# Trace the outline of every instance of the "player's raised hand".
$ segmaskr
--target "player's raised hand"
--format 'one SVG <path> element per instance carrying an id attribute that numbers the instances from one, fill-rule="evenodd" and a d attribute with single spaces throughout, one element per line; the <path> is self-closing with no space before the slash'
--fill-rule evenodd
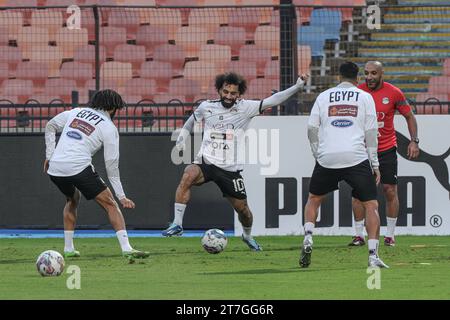
<path id="1" fill-rule="evenodd" d="M 123 208 L 134 209 L 135 207 L 135 203 L 131 200 L 125 197 L 126 198 L 121 199 L 120 201 L 123 207 Z"/>
<path id="2" fill-rule="evenodd" d="M 298 83 L 300 81 L 304 81 L 302 82 L 306 83 L 310 76 L 311 75 L 307 73 L 303 73 L 299 78 L 297 82 Z"/>

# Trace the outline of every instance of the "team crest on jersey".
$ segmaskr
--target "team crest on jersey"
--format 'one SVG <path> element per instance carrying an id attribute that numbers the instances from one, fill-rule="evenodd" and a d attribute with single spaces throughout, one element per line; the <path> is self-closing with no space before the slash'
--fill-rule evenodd
<path id="1" fill-rule="evenodd" d="M 382 100 L 382 103 L 385 104 L 389 104 L 389 102 L 390 102 L 388 97 L 384 97 Z"/>

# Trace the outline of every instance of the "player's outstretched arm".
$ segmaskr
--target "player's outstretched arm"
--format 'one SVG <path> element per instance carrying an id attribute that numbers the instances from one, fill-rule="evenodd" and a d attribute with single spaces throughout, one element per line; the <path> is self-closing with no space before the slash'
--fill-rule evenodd
<path id="1" fill-rule="evenodd" d="M 49 161 L 53 154 L 55 149 L 56 143 L 56 133 L 62 131 L 69 117 L 70 111 L 65 111 L 52 118 L 47 124 L 45 130 L 46 157 L 44 164 L 44 172 L 47 172 Z"/>
<path id="2" fill-rule="evenodd" d="M 263 111 L 268 108 L 280 105 L 288 99 L 294 94 L 298 92 L 303 86 L 309 77 L 309 74 L 302 74 L 297 80 L 296 84 L 285 90 L 279 92 L 269 97 L 264 99 L 261 106 L 261 111 Z"/>
<path id="3" fill-rule="evenodd" d="M 180 150 L 184 150 L 185 142 L 188 136 L 189 136 L 193 129 L 195 121 L 194 115 L 191 115 L 186 122 L 181 130 L 176 142 L 176 147 Z"/>

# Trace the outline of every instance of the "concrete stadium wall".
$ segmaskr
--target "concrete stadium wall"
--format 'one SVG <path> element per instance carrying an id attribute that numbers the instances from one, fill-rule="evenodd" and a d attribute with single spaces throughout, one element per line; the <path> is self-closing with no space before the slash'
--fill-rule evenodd
<path id="1" fill-rule="evenodd" d="M 1 136 L 0 141 L 0 228 L 63 228 L 62 212 L 65 201 L 64 197 L 43 171 L 42 167 L 45 154 L 44 136 Z M 168 136 L 122 136 L 120 148 L 121 156 L 120 162 L 121 178 L 127 196 L 135 201 L 137 207 L 133 210 L 123 210 L 128 229 L 164 229 L 173 218 L 173 205 L 176 187 L 186 165 L 174 165 L 170 158 L 171 150 L 174 144 Z M 186 210 L 184 222 L 184 228 L 206 229 L 214 227 L 232 229 L 234 225 L 234 212 L 215 184 L 209 183 L 193 189 L 191 201 Z M 107 229 L 111 228 L 106 213 L 93 201 L 86 201 L 83 197 L 78 212 L 78 228 L 96 228 Z M 95 156 L 93 163 L 100 176 L 108 183 L 103 160 L 103 152 L 101 149 Z"/>

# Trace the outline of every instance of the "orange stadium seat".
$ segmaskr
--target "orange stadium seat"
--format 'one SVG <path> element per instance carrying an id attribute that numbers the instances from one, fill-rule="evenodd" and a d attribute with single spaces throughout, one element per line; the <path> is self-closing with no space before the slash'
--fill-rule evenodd
<path id="1" fill-rule="evenodd" d="M 8 26 L 2 25 L 0 25 L 0 46 L 7 46 L 9 43 L 9 39 Z"/>
<path id="2" fill-rule="evenodd" d="M 139 10 L 128 9 L 118 8 L 114 8 L 111 12 L 108 19 L 108 26 L 117 27 L 125 27 L 127 34 L 127 39 L 135 39 L 137 30 L 140 24 L 140 17 Z"/>
<path id="3" fill-rule="evenodd" d="M 132 78 L 132 67 L 131 63 L 118 62 L 114 61 L 108 61 L 101 64 L 100 70 L 100 76 L 102 80 L 114 80 L 119 87 L 123 85 L 126 81 Z"/>
<path id="4" fill-rule="evenodd" d="M 210 86 L 214 85 L 214 80 L 217 74 L 216 68 L 214 62 L 198 61 L 191 61 L 186 63 L 184 71 L 184 78 L 189 79 L 196 80 L 200 85 L 200 92 L 196 93 L 206 93 Z"/>
<path id="5" fill-rule="evenodd" d="M 143 25 L 139 27 L 136 38 L 136 44 L 145 46 L 147 55 L 152 56 L 154 50 L 156 46 L 168 43 L 169 37 L 166 29 L 160 26 L 148 25 Z"/>
<path id="6" fill-rule="evenodd" d="M 41 62 L 25 61 L 19 63 L 16 70 L 15 76 L 19 79 L 31 80 L 33 81 L 34 89 L 35 91 L 43 88 L 44 84 L 48 77 L 49 67 L 47 63 Z"/>
<path id="7" fill-rule="evenodd" d="M 272 90 L 279 90 L 279 80 L 277 79 L 272 79 L 256 78 L 258 79 L 251 80 L 249 83 L 248 88 L 248 92 L 244 95 L 248 99 L 263 99 L 271 95 L 272 94 Z"/>
<path id="8" fill-rule="evenodd" d="M 27 98 L 33 94 L 33 83 L 31 80 L 11 79 L 3 80 L 1 92 L 6 96 L 19 96 L 19 103 L 23 103 Z"/>
<path id="9" fill-rule="evenodd" d="M 124 88 L 123 92 L 130 95 L 141 95 L 143 98 L 150 99 L 157 93 L 157 85 L 154 79 L 134 78 L 130 79 L 124 83 Z"/>
<path id="10" fill-rule="evenodd" d="M 58 77 L 60 68 L 61 62 L 63 58 L 63 53 L 61 48 L 56 46 L 40 45 L 41 46 L 36 46 L 31 49 L 33 49 L 31 53 L 30 60 L 36 62 L 42 62 L 47 63 L 49 67 L 49 71 L 48 76 L 51 77 Z"/>
<path id="11" fill-rule="evenodd" d="M 280 64 L 279 60 L 274 60 L 267 62 L 267 63 L 264 70 L 264 77 L 267 79 L 280 79 Z"/>
<path id="12" fill-rule="evenodd" d="M 169 84 L 169 95 L 173 95 L 190 96 L 191 102 L 193 98 L 193 97 L 199 93 L 201 88 L 199 83 L 195 80 L 182 78 L 175 78 L 177 79 L 172 79 Z M 186 97 L 187 100 L 190 97 Z"/>
<path id="13" fill-rule="evenodd" d="M 254 36 L 254 33 L 257 27 L 260 23 L 260 12 L 255 8 L 234 8 L 230 9 L 230 13 L 228 23 L 229 26 L 239 27 L 243 27 L 246 32 L 246 40 L 252 40 Z"/>
<path id="14" fill-rule="evenodd" d="M 95 39 L 95 20 L 93 10 L 90 8 L 81 8 L 81 18 L 80 16 L 81 22 L 81 27 L 87 29 L 88 31 L 88 40 L 90 41 L 94 41 Z M 100 19 L 100 25 L 102 24 L 101 17 Z"/>
<path id="15" fill-rule="evenodd" d="M 31 25 L 36 27 L 45 28 L 49 31 L 49 37 L 50 41 L 56 41 L 56 34 L 63 25 L 64 22 L 62 13 L 63 12 L 49 9 L 45 9 L 41 10 L 36 10 L 32 12 L 31 19 Z"/>
<path id="16" fill-rule="evenodd" d="M 170 62 L 172 65 L 174 75 L 182 75 L 182 70 L 184 66 L 186 55 L 182 46 L 178 45 L 167 44 L 163 44 L 155 47 L 154 49 L 153 58 L 155 61 Z"/>
<path id="17" fill-rule="evenodd" d="M 87 80 L 93 79 L 94 74 L 94 70 L 91 64 L 87 63 L 78 62 L 77 60 L 72 62 L 66 62 L 62 64 L 60 74 L 61 77 L 67 79 L 71 79 L 76 81 L 79 88 L 83 87 Z"/>
<path id="18" fill-rule="evenodd" d="M 95 45 L 87 45 L 76 48 L 74 54 L 74 61 L 89 63 L 95 68 Z M 106 61 L 106 48 L 100 44 L 99 49 L 99 59 L 100 63 Z"/>
<path id="19" fill-rule="evenodd" d="M 449 95 L 444 93 L 440 94 L 426 93 L 421 93 L 416 96 L 415 100 L 418 102 L 424 102 L 431 103 L 435 102 L 437 104 L 423 105 L 417 105 L 416 110 L 417 114 L 448 114 L 449 109 L 448 104 L 444 104 L 442 103 L 450 101 Z"/>
<path id="20" fill-rule="evenodd" d="M 240 0 L 240 4 L 246 6 L 269 6 L 280 5 L 279 0 Z M 256 8 L 254 9 L 258 11 L 259 19 L 259 23 L 269 23 L 270 21 L 273 8 L 267 7 L 262 7 L 260 8 Z"/>
<path id="21" fill-rule="evenodd" d="M 229 10 L 221 9 L 208 8 L 206 9 L 195 9 L 191 10 L 188 21 L 189 26 L 200 27 L 206 27 L 208 34 L 208 39 L 213 39 L 216 32 L 220 25 L 224 25 L 228 23 L 228 14 Z"/>
<path id="22" fill-rule="evenodd" d="M 88 30 L 83 28 L 79 29 L 75 29 L 71 30 L 66 28 L 61 28 L 57 33 L 56 37 L 56 41 L 57 45 L 61 47 L 63 51 L 63 58 L 74 58 L 74 50 L 77 48 L 88 44 Z"/>
<path id="23" fill-rule="evenodd" d="M 100 84 L 99 89 L 111 89 L 117 91 L 118 91 L 119 87 L 116 81 L 112 79 L 103 79 L 101 78 L 99 82 Z M 96 88 L 96 79 L 91 79 L 86 82 L 84 87 L 84 91 L 88 92 L 90 90 L 95 90 Z"/>
<path id="24" fill-rule="evenodd" d="M 257 26 L 255 33 L 255 40 L 254 38 L 255 43 L 258 47 L 270 49 L 272 56 L 280 56 L 280 28 L 273 26 Z"/>
<path id="25" fill-rule="evenodd" d="M 271 60 L 272 56 L 270 50 L 265 48 L 261 48 L 255 45 L 248 45 L 241 47 L 239 54 L 239 60 L 244 61 L 253 62 L 257 62 L 257 69 L 258 75 L 263 75 L 265 66 L 267 62 Z"/>
<path id="26" fill-rule="evenodd" d="M 227 70 L 235 72 L 241 75 L 248 81 L 252 80 L 257 78 L 257 64 L 256 62 L 252 62 L 237 60 L 233 60 L 228 63 Z"/>
<path id="27" fill-rule="evenodd" d="M 6 62 L 0 62 L 0 81 L 9 78 L 9 64 Z M 1 51 L 1 46 L 0 49 Z"/>
<path id="28" fill-rule="evenodd" d="M 231 52 L 233 56 L 238 55 L 240 49 L 246 42 L 246 32 L 243 27 L 221 26 L 217 31 L 214 37 L 214 43 L 217 44 L 229 45 L 231 48 Z"/>
<path id="29" fill-rule="evenodd" d="M 141 18 L 141 23 L 148 23 L 152 26 L 157 26 L 161 27 L 166 30 L 167 38 L 169 40 L 175 40 L 175 35 L 178 29 L 178 28 L 182 26 L 182 22 L 181 11 L 176 9 L 169 9 L 159 8 L 157 9 L 151 9 L 149 10 L 147 19 L 143 22 Z"/>
<path id="30" fill-rule="evenodd" d="M 22 53 L 20 49 L 21 48 L 9 46 L 0 46 L 0 63 L 3 62 L 8 63 L 9 67 L 9 75 L 11 76 L 13 75 L 18 63 L 22 61 Z"/>
<path id="31" fill-rule="evenodd" d="M 117 27 L 100 27 L 100 44 L 106 47 L 106 53 L 107 57 L 113 57 L 115 47 L 120 44 L 126 44 L 126 29 Z"/>
<path id="32" fill-rule="evenodd" d="M 48 45 L 49 41 L 49 33 L 46 28 L 42 28 L 31 26 L 26 26 L 21 28 L 17 37 L 17 45 L 21 48 L 23 55 L 24 59 L 29 59 L 33 50 L 32 48 L 38 46 L 43 46 Z"/>
<path id="33" fill-rule="evenodd" d="M 153 79 L 156 80 L 157 86 L 163 91 L 167 91 L 169 83 L 172 78 L 174 74 L 171 62 L 155 61 L 146 61 L 141 64 L 140 71 L 139 73 L 141 78 Z"/>
<path id="34" fill-rule="evenodd" d="M 7 29 L 8 37 L 11 41 L 17 39 L 18 35 L 24 24 L 23 13 L 21 12 L 7 10 L 5 11 L 0 11 L 0 26 L 2 27 L 6 27 Z"/>
<path id="35" fill-rule="evenodd" d="M 77 86 L 75 80 L 60 78 L 52 78 L 46 80 L 45 84 L 44 93 L 48 95 L 54 96 L 58 96 L 65 101 L 71 101 L 72 91 L 78 91 Z"/>
<path id="36" fill-rule="evenodd" d="M 212 62 L 215 64 L 217 72 L 221 72 L 225 71 L 226 66 L 231 60 L 231 47 L 227 45 L 209 44 L 200 46 L 199 56 L 199 60 L 202 61 Z"/>
<path id="37" fill-rule="evenodd" d="M 120 44 L 115 47 L 114 52 L 114 61 L 128 62 L 132 63 L 133 71 L 133 75 L 137 75 L 141 64 L 146 60 L 146 50 L 145 46 L 138 45 L 124 44 Z"/>
<path id="38" fill-rule="evenodd" d="M 183 46 L 185 52 L 188 57 L 197 57 L 200 46 L 207 43 L 208 37 L 208 33 L 206 28 L 202 27 L 183 26 L 178 29 L 175 36 L 175 41 L 177 45 Z"/>

